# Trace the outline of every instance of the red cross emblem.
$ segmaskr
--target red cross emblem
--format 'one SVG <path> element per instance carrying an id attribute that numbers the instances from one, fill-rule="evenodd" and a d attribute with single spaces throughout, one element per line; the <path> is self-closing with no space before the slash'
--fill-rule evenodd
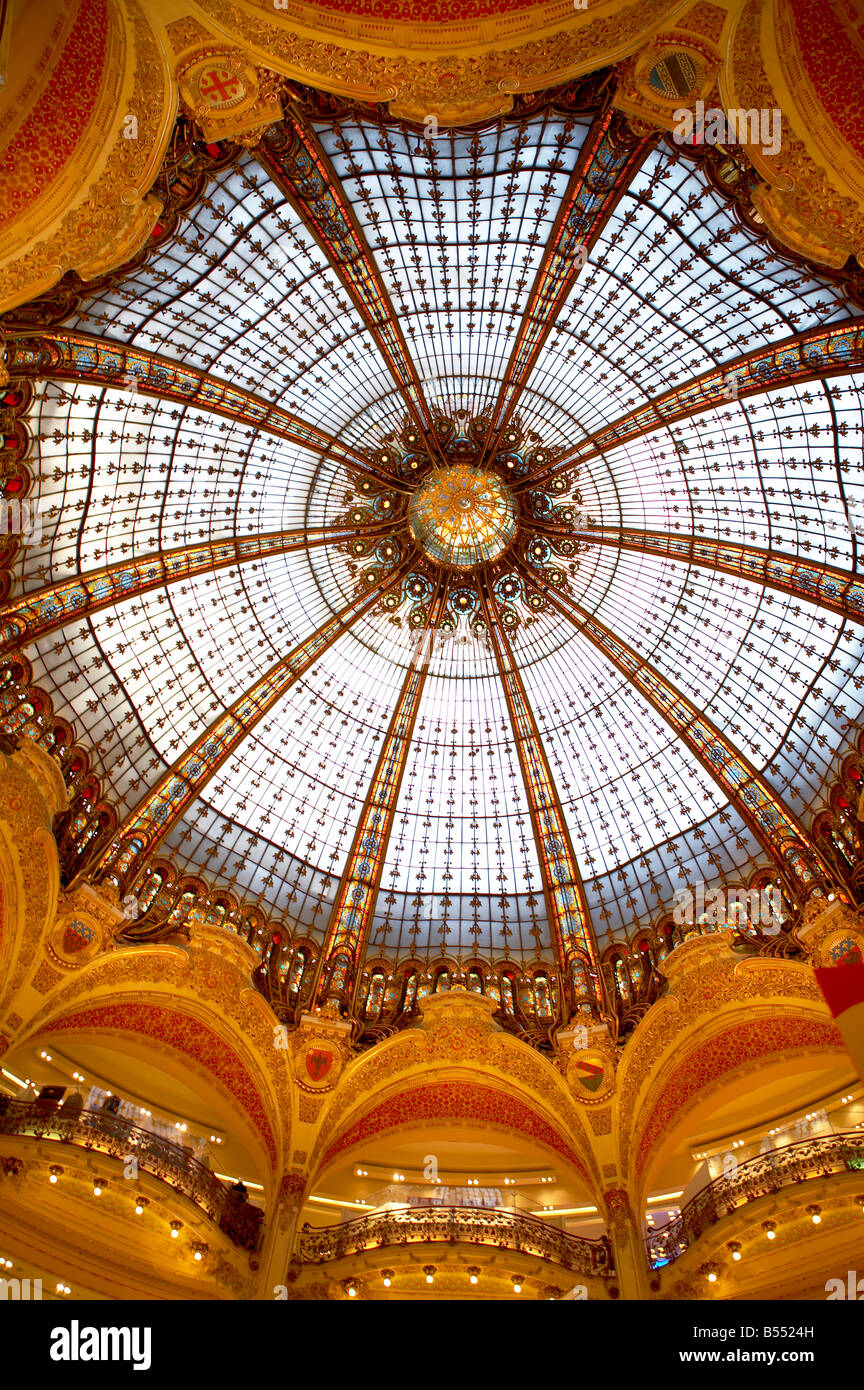
<path id="1" fill-rule="evenodd" d="M 199 84 L 199 92 L 202 97 L 211 99 L 211 105 L 220 105 L 230 101 L 235 95 L 240 84 L 238 78 L 227 71 L 214 68 L 209 70 L 202 75 Z"/>
<path id="2" fill-rule="evenodd" d="M 307 1072 L 313 1081 L 320 1082 L 327 1075 L 334 1061 L 334 1053 L 321 1048 L 312 1048 L 306 1054 L 305 1059 Z"/>

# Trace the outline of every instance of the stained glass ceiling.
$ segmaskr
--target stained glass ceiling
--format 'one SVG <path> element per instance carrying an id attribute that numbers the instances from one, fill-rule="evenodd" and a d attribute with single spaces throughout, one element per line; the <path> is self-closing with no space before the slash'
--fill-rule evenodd
<path id="1" fill-rule="evenodd" d="M 861 405 L 854 374 L 771 382 L 765 392 L 724 398 L 622 443 L 587 448 L 596 432 L 698 376 L 748 353 L 855 315 L 838 284 L 784 260 L 742 224 L 700 165 L 654 143 L 617 181 L 580 274 L 548 318 L 512 415 L 524 437 L 558 455 L 579 448 L 580 525 L 719 540 L 851 571 L 858 569 L 855 506 L 862 502 Z M 549 110 L 474 133 L 441 132 L 436 139 L 358 115 L 310 121 L 312 134 L 333 166 L 332 188 L 352 209 L 428 411 L 478 418 L 499 408 L 540 270 L 599 119 Z M 412 421 L 373 314 L 363 313 L 302 212 L 252 149 L 216 175 L 175 236 L 146 263 L 88 299 L 62 329 L 157 354 L 277 404 L 359 455 L 371 455 Z M 25 592 L 127 559 L 211 541 L 330 526 L 343 517 L 352 487 L 344 462 L 312 439 L 305 446 L 193 404 L 120 385 L 40 380 L 32 427 L 38 436 L 43 542 L 26 550 Z M 358 579 L 345 547 L 318 544 L 183 578 L 55 628 L 29 647 L 36 679 L 75 723 L 122 815 L 126 815 L 229 704 L 350 600 Z M 704 563 L 610 543 L 586 543 L 569 578 L 570 597 L 693 702 L 805 826 L 860 708 L 860 626 L 826 607 Z M 741 879 L 769 857 L 747 820 L 689 746 L 578 625 L 547 606 L 508 638 L 556 785 L 600 946 L 656 916 L 685 882 Z M 406 633 L 379 604 L 353 621 L 232 752 L 170 830 L 161 852 L 319 937 L 324 934 L 379 752 L 412 661 Z M 542 875 L 518 750 L 494 651 L 473 638 L 459 654 L 433 655 L 410 741 L 369 942 L 387 953 L 552 954 Z"/>

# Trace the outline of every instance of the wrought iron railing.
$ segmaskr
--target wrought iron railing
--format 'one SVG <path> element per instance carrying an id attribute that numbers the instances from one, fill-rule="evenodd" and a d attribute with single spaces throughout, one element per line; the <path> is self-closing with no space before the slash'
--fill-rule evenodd
<path id="1" fill-rule="evenodd" d="M 134 1159 L 138 1167 L 167 1183 L 190 1199 L 238 1246 L 252 1251 L 257 1247 L 264 1212 L 227 1186 L 206 1167 L 180 1146 L 132 1123 L 127 1118 L 102 1111 L 85 1110 L 69 1112 L 51 1102 L 19 1102 L 0 1095 L 0 1134 L 50 1140 L 104 1153 L 123 1162 Z"/>
<path id="2" fill-rule="evenodd" d="M 747 1203 L 813 1177 L 864 1169 L 864 1136 L 840 1134 L 824 1138 L 804 1140 L 757 1156 L 739 1165 L 733 1173 L 719 1177 L 698 1192 L 670 1223 L 649 1233 L 646 1239 L 650 1268 L 658 1268 L 678 1258 L 711 1226 Z"/>
<path id="3" fill-rule="evenodd" d="M 299 1237 L 298 1254 L 302 1261 L 318 1265 L 372 1249 L 426 1242 L 441 1242 L 491 1246 L 542 1258 L 569 1271 L 588 1276 L 606 1277 L 615 1274 L 608 1237 L 590 1240 L 567 1234 L 540 1219 L 499 1209 L 481 1210 L 475 1207 L 443 1206 L 399 1209 L 374 1213 L 340 1225 L 314 1229 L 305 1226 Z"/>

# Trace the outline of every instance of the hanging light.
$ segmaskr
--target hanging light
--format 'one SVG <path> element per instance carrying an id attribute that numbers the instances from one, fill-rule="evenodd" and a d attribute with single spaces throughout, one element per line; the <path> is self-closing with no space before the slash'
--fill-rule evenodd
<path id="1" fill-rule="evenodd" d="M 477 1285 L 481 1272 L 478 1267 L 469 1267 L 468 1270 L 469 1280 L 472 1285 Z"/>
<path id="2" fill-rule="evenodd" d="M 390 1288 L 391 1286 L 394 1275 L 394 1271 L 388 1269 L 382 1270 L 382 1280 L 384 1287 Z"/>
<path id="3" fill-rule="evenodd" d="M 767 1239 L 772 1240 L 776 1239 L 776 1222 L 769 1220 L 762 1223 L 762 1228 L 765 1233 Z"/>
<path id="4" fill-rule="evenodd" d="M 436 1267 L 431 1265 L 423 1267 L 423 1271 L 427 1285 L 433 1285 Z"/>

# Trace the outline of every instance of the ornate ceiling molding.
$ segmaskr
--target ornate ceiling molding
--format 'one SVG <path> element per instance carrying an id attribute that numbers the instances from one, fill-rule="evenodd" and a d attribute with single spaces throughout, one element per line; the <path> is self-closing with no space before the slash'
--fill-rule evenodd
<path id="1" fill-rule="evenodd" d="M 753 205 L 773 234 L 799 254 L 838 269 L 852 256 L 864 265 L 864 159 L 831 119 L 832 107 L 839 117 L 837 70 L 861 72 L 851 30 L 841 18 L 841 7 L 832 3 L 821 7 L 815 32 L 809 0 L 773 0 L 768 6 L 749 0 L 738 19 L 719 78 L 719 88 L 724 108 L 781 110 L 782 137 L 779 150 L 769 158 L 758 145 L 747 144 L 747 154 L 762 179 L 752 191 Z M 804 65 L 796 24 L 802 24 L 811 41 L 818 35 L 818 46 Z M 846 134 L 860 144 L 860 130 L 847 125 Z M 842 92 L 848 106 L 855 105 L 851 90 Z M 820 72 L 820 91 L 813 84 L 813 73 Z"/>
<path id="2" fill-rule="evenodd" d="M 0 104 L 0 134 L 4 179 L 12 207 L 21 206 L 0 242 L 0 312 L 44 292 L 71 268 L 85 281 L 127 260 L 151 233 L 162 206 L 150 193 L 172 131 L 178 101 L 164 50 L 138 0 L 66 0 L 64 21 L 72 21 L 65 43 L 61 42 L 60 17 L 44 43 L 42 18 L 39 34 L 12 35 L 13 54 L 52 74 L 41 89 L 26 95 L 13 88 Z M 19 105 L 26 114 L 13 132 L 8 110 Z M 93 89 L 88 106 L 76 94 L 83 88 Z"/>
<path id="3" fill-rule="evenodd" d="M 254 142 L 277 111 L 277 87 L 293 80 L 424 125 L 470 124 L 536 104 L 536 92 L 616 64 L 616 104 L 645 135 L 656 128 L 673 130 L 675 103 L 703 98 L 724 108 L 782 110 L 783 149 L 767 160 L 758 145 L 731 146 L 759 174 L 746 205 L 785 247 L 838 270 L 864 247 L 864 168 L 859 130 L 838 110 L 839 88 L 825 64 L 854 72 L 857 43 L 838 2 L 819 12 L 831 35 L 830 63 L 826 57 L 827 33 L 814 49 L 811 0 L 776 0 L 760 18 L 759 4 L 667 3 L 650 7 L 611 0 L 574 10 L 569 0 L 537 5 L 512 0 L 473 6 L 467 19 L 445 0 L 418 8 L 393 1 L 391 16 L 359 0 L 354 14 L 327 0 L 317 6 L 261 0 L 197 0 L 192 14 L 166 23 L 155 0 L 50 0 L 55 22 L 46 27 L 43 8 L 38 36 L 18 24 L 11 50 L 35 76 L 0 100 L 0 161 L 5 157 L 14 217 L 0 241 L 0 313 L 43 293 L 70 270 L 89 281 L 135 256 L 157 229 L 162 193 L 152 191 L 180 99 L 209 139 Z M 683 97 L 658 95 L 658 71 L 683 55 L 693 66 L 695 86 Z M 202 94 L 206 61 L 220 62 L 235 87 L 224 98 Z M 40 141 L 26 137 L 29 126 L 50 136 L 50 192 L 31 166 Z M 70 87 L 68 75 L 78 65 L 83 80 Z"/>
<path id="4" fill-rule="evenodd" d="M 625 56 L 689 5 L 665 1 L 647 9 L 641 4 L 600 3 L 579 11 L 567 0 L 535 5 L 509 0 L 494 5 L 481 1 L 486 12 L 453 21 L 456 5 L 428 3 L 420 7 L 394 4 L 392 8 L 412 18 L 401 23 L 375 5 L 375 15 L 349 15 L 328 5 L 288 5 L 277 10 L 266 0 L 200 0 L 196 8 L 218 34 L 235 41 L 288 76 L 363 101 L 388 101 L 393 115 L 421 121 L 433 113 L 442 124 L 481 120 L 510 110 L 515 92 L 531 92 L 585 73 Z M 447 15 L 445 22 L 434 22 L 437 15 Z"/>

